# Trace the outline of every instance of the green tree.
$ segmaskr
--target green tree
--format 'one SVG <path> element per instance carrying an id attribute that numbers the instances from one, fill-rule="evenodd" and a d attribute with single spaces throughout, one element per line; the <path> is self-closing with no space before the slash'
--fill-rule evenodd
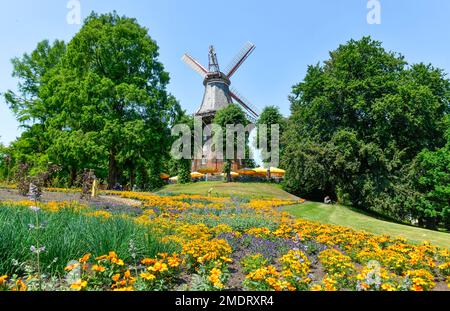
<path id="1" fill-rule="evenodd" d="M 137 181 L 142 189 L 158 187 L 161 183 L 159 176 L 163 159 L 167 156 L 170 144 L 170 127 L 180 110 L 179 103 L 165 91 L 170 77 L 158 59 L 158 46 L 148 34 L 148 30 L 140 26 L 135 19 L 119 16 L 115 13 L 100 15 L 93 13 L 86 19 L 82 28 L 67 45 L 60 40 L 51 45 L 46 41 L 39 43 L 35 51 L 13 60 L 14 69 L 13 75 L 19 78 L 18 94 L 8 91 L 5 95 L 6 101 L 26 128 L 21 138 L 12 146 L 19 158 L 27 158 L 28 162 L 43 162 L 49 158 L 63 164 L 62 174 L 68 174 L 68 183 L 72 184 L 76 175 L 85 168 L 93 168 L 108 180 L 109 187 L 113 187 L 117 182 L 132 185 Z"/>
<path id="2" fill-rule="evenodd" d="M 267 166 L 267 179 L 270 180 L 270 163 L 274 160 L 269 157 L 272 151 L 272 143 L 279 143 L 279 141 L 272 141 L 273 138 L 272 133 L 272 125 L 278 126 L 279 134 L 280 138 L 285 130 L 285 124 L 286 120 L 280 112 L 278 107 L 274 106 L 266 106 L 263 110 L 258 119 L 256 124 L 257 128 L 257 139 L 258 143 L 262 139 L 267 142 L 267 149 L 263 149 L 261 153 L 263 159 L 267 159 L 263 163 Z M 267 126 L 266 137 L 261 137 L 261 125 Z M 281 144 L 279 147 L 280 151 L 282 150 Z M 256 147 L 261 147 L 260 145 Z"/>
<path id="3" fill-rule="evenodd" d="M 192 159 L 179 159 L 176 163 L 178 180 L 177 183 L 184 184 L 188 183 L 192 181 L 191 176 Z M 193 153 L 194 145 L 194 137 L 193 133 L 194 127 L 194 119 L 190 116 L 183 112 L 178 119 L 178 123 L 187 125 L 191 130 L 192 135 L 191 136 L 191 154 Z"/>
<path id="4" fill-rule="evenodd" d="M 124 168 L 130 169 L 130 162 L 134 163 L 136 158 L 145 158 L 149 168 L 140 167 L 141 174 L 150 173 L 149 177 L 143 176 L 142 180 L 146 180 L 151 184 L 142 186 L 155 187 L 159 180 L 160 164 L 158 160 L 167 150 L 168 125 L 173 107 L 173 102 L 169 99 L 165 89 L 170 78 L 158 60 L 158 47 L 148 34 L 146 29 L 142 27 L 133 19 L 119 16 L 115 13 L 99 15 L 92 13 L 86 20 L 82 28 L 68 45 L 59 73 L 48 83 L 52 101 L 58 101 L 71 114 L 60 114 L 54 123 L 75 130 L 86 132 L 98 132 L 100 138 L 98 143 L 104 146 L 108 153 L 108 184 L 111 188 L 121 179 Z M 61 80 L 66 82 L 61 84 Z"/>
<path id="5" fill-rule="evenodd" d="M 17 94 L 10 90 L 5 93 L 5 100 L 17 117 L 18 121 L 22 123 L 29 122 L 33 124 L 37 124 L 45 125 L 46 121 L 55 113 L 53 106 L 49 106 L 47 102 L 43 100 L 42 87 L 47 83 L 48 78 L 59 64 L 66 50 L 66 44 L 62 41 L 57 40 L 51 45 L 47 39 L 38 43 L 36 49 L 30 54 L 26 53 L 20 58 L 16 58 L 12 59 L 13 70 L 12 76 L 18 79 L 18 92 Z"/>
<path id="6" fill-rule="evenodd" d="M 237 150 L 239 145 L 243 143 L 247 146 L 248 144 L 248 133 L 245 133 L 245 140 L 246 141 L 242 142 L 240 136 L 235 133 L 232 138 L 233 142 L 234 158 L 226 158 L 227 136 L 227 130 L 226 132 L 227 125 L 233 125 L 231 126 L 241 125 L 245 127 L 247 126 L 249 122 L 244 112 L 238 105 L 234 104 L 230 104 L 224 108 L 220 109 L 216 114 L 214 118 L 213 123 L 218 125 L 222 127 L 223 131 L 223 137 L 216 137 L 223 140 L 223 152 L 225 163 L 224 168 L 224 172 L 226 175 L 226 181 L 231 183 L 231 172 L 232 162 L 237 160 Z"/>
<path id="7" fill-rule="evenodd" d="M 46 132 L 49 125 L 49 120 L 56 112 L 55 107 L 51 106 L 44 100 L 43 87 L 47 82 L 49 77 L 57 68 L 66 50 L 66 44 L 62 41 L 56 40 L 51 45 L 47 39 L 38 43 L 36 49 L 31 54 L 26 53 L 21 57 L 17 57 L 12 60 L 13 69 L 12 76 L 18 79 L 17 93 L 10 90 L 5 92 L 4 96 L 7 104 L 14 114 L 24 130 L 23 134 L 14 142 L 10 145 L 10 169 L 14 171 L 19 162 L 27 163 L 33 166 L 32 172 L 40 171 L 47 163 L 47 156 L 45 152 L 49 145 L 51 140 Z"/>
<path id="8" fill-rule="evenodd" d="M 445 147 L 432 151 L 425 149 L 417 155 L 410 167 L 407 180 L 411 188 L 416 194 L 417 198 L 412 204 L 413 208 L 411 214 L 418 219 L 419 224 L 432 229 L 436 229 L 441 222 L 450 231 L 450 136 L 450 125 L 447 134 L 447 143 Z M 417 195 L 418 193 L 423 195 Z"/>
<path id="9" fill-rule="evenodd" d="M 98 139 L 99 139 L 97 134 L 93 132 L 84 133 L 80 130 L 75 131 L 58 131 L 51 135 L 53 138 L 52 143 L 47 150 L 47 153 L 51 162 L 59 164 L 65 170 L 68 181 L 63 183 L 69 187 L 75 186 L 79 172 L 88 167 L 94 169 L 97 173 L 98 177 L 105 178 L 104 173 L 101 172 L 106 163 L 102 162 L 102 158 L 105 158 L 106 153 L 102 146 L 97 143 Z"/>
<path id="10" fill-rule="evenodd" d="M 5 180 L 9 182 L 12 160 L 10 153 L 9 148 L 5 147 L 0 141 L 0 180 Z"/>
<path id="11" fill-rule="evenodd" d="M 287 171 L 284 187 L 298 194 L 321 200 L 326 195 L 337 197 L 338 193 L 347 196 L 354 206 L 379 212 L 402 220 L 411 207 L 405 198 L 412 191 L 404 179 L 408 166 L 424 148 L 434 151 L 445 146 L 445 118 L 450 111 L 450 84 L 443 71 L 430 65 L 420 64 L 409 66 L 401 55 L 383 50 L 381 43 L 366 37 L 358 41 L 352 40 L 330 53 L 330 59 L 321 64 L 309 67 L 304 81 L 294 86 L 290 97 L 292 114 L 289 119 L 282 141 L 285 146 L 282 156 L 282 162 Z"/>

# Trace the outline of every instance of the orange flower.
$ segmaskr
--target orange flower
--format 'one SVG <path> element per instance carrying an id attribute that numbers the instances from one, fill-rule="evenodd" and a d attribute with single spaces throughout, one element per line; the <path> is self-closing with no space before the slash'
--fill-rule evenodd
<path id="1" fill-rule="evenodd" d="M 142 260 L 141 263 L 145 265 L 155 264 L 154 263 L 158 260 L 156 259 L 146 258 Z"/>
<path id="2" fill-rule="evenodd" d="M 160 272 L 164 272 L 168 270 L 167 264 L 159 262 L 156 262 L 154 265 L 154 266 L 148 268 L 149 271 Z"/>
<path id="3" fill-rule="evenodd" d="M 65 271 L 71 271 L 80 265 L 78 264 L 80 263 L 76 263 L 69 265 L 64 268 Z"/>
<path id="4" fill-rule="evenodd" d="M 23 281 L 19 279 L 19 280 L 16 281 L 16 285 L 14 289 L 12 290 L 15 291 L 25 291 L 27 290 L 27 286 Z"/>
<path id="5" fill-rule="evenodd" d="M 0 284 L 1 286 L 8 277 L 7 275 L 2 275 L 4 276 L 0 276 Z"/>
<path id="6" fill-rule="evenodd" d="M 89 253 L 85 254 L 79 261 L 81 263 L 86 263 L 89 259 L 91 256 L 91 254 Z"/>
<path id="7" fill-rule="evenodd" d="M 114 251 L 110 251 L 108 257 L 110 259 L 117 258 L 118 257 L 116 253 Z"/>
<path id="8" fill-rule="evenodd" d="M 178 267 L 180 263 L 179 259 L 177 258 L 169 258 L 168 261 L 169 266 L 172 267 Z"/>
<path id="9" fill-rule="evenodd" d="M 103 272 L 107 269 L 105 267 L 95 264 L 92 266 L 92 270 L 95 271 L 99 272 Z"/>
<path id="10" fill-rule="evenodd" d="M 96 257 L 95 260 L 98 260 L 96 261 L 106 259 L 109 257 L 106 255 L 101 255 L 103 256 Z"/>
<path id="11" fill-rule="evenodd" d="M 120 279 L 120 274 L 116 274 L 112 276 L 112 280 L 116 282 Z"/>

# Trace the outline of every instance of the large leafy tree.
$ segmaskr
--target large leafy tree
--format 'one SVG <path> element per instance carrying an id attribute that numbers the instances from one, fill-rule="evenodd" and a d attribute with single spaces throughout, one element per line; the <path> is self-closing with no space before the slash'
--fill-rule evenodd
<path id="1" fill-rule="evenodd" d="M 31 54 L 25 53 L 21 58 L 17 57 L 12 60 L 13 70 L 12 75 L 19 80 L 17 92 L 9 90 L 5 93 L 5 98 L 11 109 L 16 115 L 19 121 L 25 124 L 28 122 L 34 124 L 38 124 L 45 125 L 46 121 L 55 113 L 53 107 L 47 106 L 43 98 L 42 88 L 46 83 L 48 78 L 60 62 L 66 50 L 66 44 L 62 41 L 56 40 L 51 45 L 47 39 L 38 43 L 36 48 Z"/>
<path id="2" fill-rule="evenodd" d="M 237 160 L 237 152 L 238 148 L 241 144 L 248 145 L 248 133 L 245 134 L 245 141 L 241 141 L 240 135 L 233 134 L 231 142 L 233 146 L 228 146 L 233 148 L 234 152 L 233 151 L 234 157 L 232 158 L 226 158 L 227 138 L 227 125 L 236 126 L 241 125 L 245 127 L 248 125 L 249 121 L 248 121 L 244 111 L 236 104 L 230 104 L 224 108 L 220 109 L 216 114 L 214 118 L 213 122 L 221 127 L 223 131 L 223 137 L 216 137 L 223 139 L 223 153 L 225 161 L 224 170 L 226 177 L 227 182 L 231 182 L 231 170 L 232 162 Z M 246 154 L 248 150 L 246 146 Z M 229 134 L 231 138 L 231 134 L 229 133 Z"/>
<path id="3" fill-rule="evenodd" d="M 21 57 L 17 57 L 12 60 L 13 69 L 12 76 L 18 79 L 18 84 L 16 93 L 10 90 L 5 92 L 4 96 L 6 102 L 17 118 L 24 130 L 23 134 L 9 147 L 12 167 L 20 162 L 27 162 L 32 165 L 37 171 L 41 165 L 47 161 L 47 155 L 44 153 L 49 146 L 51 140 L 47 133 L 49 119 L 57 112 L 44 101 L 43 87 L 47 82 L 49 76 L 55 71 L 63 56 L 66 50 L 66 44 L 62 41 L 56 40 L 51 44 L 47 39 L 38 43 L 36 49 L 30 53 L 26 53 Z"/>
<path id="4" fill-rule="evenodd" d="M 115 13 L 99 15 L 93 13 L 87 18 L 83 27 L 68 45 L 59 72 L 49 83 L 49 101 L 61 104 L 67 113 L 60 113 L 54 121 L 61 129 L 80 130 L 85 133 L 94 132 L 99 133 L 98 143 L 104 146 L 108 154 L 108 183 L 111 188 L 120 180 L 124 168 L 131 170 L 130 175 L 134 175 L 133 170 L 138 169 L 142 175 L 150 174 L 141 178 L 151 183 L 159 180 L 160 157 L 165 153 L 168 129 L 173 103 L 168 98 L 165 88 L 169 80 L 169 76 L 158 59 L 158 47 L 148 34 L 147 29 L 143 28 L 133 19 L 119 16 Z M 148 169 L 142 166 L 136 168 L 136 159 L 147 159 Z"/>
<path id="5" fill-rule="evenodd" d="M 141 188 L 157 187 L 160 183 L 161 162 L 167 153 L 170 135 L 169 127 L 179 111 L 179 103 L 165 91 L 170 77 L 158 60 L 158 46 L 148 34 L 148 30 L 140 26 L 135 19 L 119 16 L 115 13 L 98 15 L 93 13 L 86 19 L 82 28 L 67 45 L 58 41 L 51 45 L 46 41 L 42 42 L 32 54 L 13 60 L 15 76 L 20 78 L 18 96 L 10 91 L 6 93 L 6 99 L 17 116 L 29 129 L 26 134 L 28 141 L 32 137 L 33 149 L 42 153 L 53 161 L 61 162 L 72 184 L 76 173 L 86 167 L 100 169 L 100 177 L 106 177 L 110 188 L 117 183 L 139 184 Z"/>
<path id="6" fill-rule="evenodd" d="M 396 199 L 399 193 L 407 188 L 401 177 L 405 174 L 405 168 L 424 148 L 433 151 L 445 145 L 445 117 L 450 111 L 450 84 L 442 70 L 423 64 L 408 66 L 403 56 L 384 50 L 381 43 L 366 37 L 358 41 L 352 40 L 330 53 L 330 59 L 321 64 L 309 67 L 304 81 L 294 86 L 290 98 L 292 112 L 283 141 L 286 146 L 281 159 L 287 170 L 285 187 L 301 195 L 321 200 L 326 195 L 337 196 L 341 194 L 349 198 L 352 204 L 358 207 L 375 210 L 401 219 L 410 212 L 405 204 Z"/>

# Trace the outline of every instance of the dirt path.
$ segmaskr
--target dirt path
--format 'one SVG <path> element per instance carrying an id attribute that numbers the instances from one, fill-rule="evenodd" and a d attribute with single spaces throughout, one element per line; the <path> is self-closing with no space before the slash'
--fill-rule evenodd
<path id="1" fill-rule="evenodd" d="M 89 198 L 89 200 L 81 199 L 81 193 L 77 192 L 52 192 L 44 191 L 41 198 L 41 202 L 76 202 L 88 205 L 92 208 L 98 210 L 105 210 L 114 213 L 125 213 L 138 216 L 142 213 L 141 202 L 137 200 L 122 198 L 115 196 L 108 196 L 104 195 L 93 198 Z M 20 195 L 16 189 L 0 189 L 0 201 L 15 201 L 15 202 L 28 200 L 28 197 Z"/>
<path id="2" fill-rule="evenodd" d="M 100 198 L 107 201 L 112 201 L 126 205 L 131 206 L 137 207 L 142 205 L 142 202 L 138 200 L 131 199 L 118 197 L 116 196 L 99 196 L 99 198 Z"/>

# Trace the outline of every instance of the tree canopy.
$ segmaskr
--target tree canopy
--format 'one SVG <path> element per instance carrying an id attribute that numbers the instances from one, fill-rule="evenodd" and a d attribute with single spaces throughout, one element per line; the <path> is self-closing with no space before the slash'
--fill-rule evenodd
<path id="1" fill-rule="evenodd" d="M 14 69 L 13 75 L 19 78 L 18 94 L 8 91 L 4 97 L 19 119 L 28 129 L 14 145 L 14 149 L 32 148 L 37 154 L 44 154 L 46 159 L 62 165 L 68 181 L 71 186 L 78 173 L 85 167 L 94 168 L 107 180 L 110 188 L 117 183 L 134 185 L 137 181 L 142 188 L 157 186 L 161 167 L 161 159 L 167 154 L 170 141 L 170 125 L 175 119 L 180 110 L 178 102 L 165 90 L 170 77 L 158 59 L 158 47 L 155 41 L 150 37 L 146 28 L 140 26 L 135 19 L 119 16 L 115 12 L 110 14 L 92 14 L 86 19 L 82 28 L 67 45 L 57 40 L 51 46 L 47 40 L 39 43 L 35 51 L 13 60 Z"/>
<path id="2" fill-rule="evenodd" d="M 227 125 L 237 126 L 241 125 L 244 127 L 248 126 L 249 121 L 248 121 L 244 111 L 236 104 L 230 104 L 224 108 L 220 109 L 216 114 L 214 118 L 213 123 L 219 125 L 222 129 L 223 133 L 223 137 L 215 136 L 219 139 L 223 139 L 223 155 L 225 160 L 224 173 L 226 173 L 227 181 L 230 182 L 231 180 L 231 165 L 232 161 L 237 161 L 237 152 L 240 145 L 243 144 L 245 145 L 244 152 L 247 153 L 243 155 L 245 159 L 245 157 L 248 153 L 248 133 L 245 133 L 245 137 L 242 137 L 236 133 L 227 133 Z M 233 154 L 234 154 L 233 158 L 226 158 L 227 153 L 226 150 L 228 141 L 227 136 L 232 134 Z M 246 160 L 244 159 L 238 159 L 241 160 Z"/>
<path id="3" fill-rule="evenodd" d="M 280 143 L 279 139 L 284 132 L 286 127 L 286 121 L 280 111 L 278 107 L 274 106 L 268 106 L 263 109 L 256 123 L 257 128 L 256 147 L 261 150 L 261 153 L 263 161 L 267 166 L 267 176 L 270 180 L 270 164 L 274 162 L 275 159 L 271 157 L 272 148 L 272 144 L 278 144 L 279 150 L 280 151 L 284 148 Z M 278 126 L 278 140 L 276 140 L 275 133 L 272 133 L 272 126 Z M 261 146 L 258 144 L 266 142 L 266 146 Z M 262 130 L 263 124 L 266 128 L 266 130 Z M 277 161 L 279 157 L 278 155 Z"/>
<path id="4" fill-rule="evenodd" d="M 430 65 L 422 64 L 408 65 L 403 56 L 385 50 L 380 43 L 367 37 L 357 41 L 353 40 L 331 52 L 329 59 L 322 64 L 309 66 L 304 81 L 294 86 L 290 97 L 292 114 L 288 121 L 287 130 L 283 138 L 285 146 L 282 161 L 287 170 L 285 188 L 306 197 L 322 200 L 327 194 L 336 198 L 348 198 L 354 206 L 373 210 L 402 220 L 406 217 L 417 217 L 421 222 L 425 214 L 413 212 L 411 206 L 405 203 L 404 196 L 413 191 L 403 177 L 413 161 L 423 163 L 424 149 L 433 152 L 446 145 L 445 133 L 448 128 L 447 117 L 450 111 L 450 83 L 443 71 Z M 426 193 L 422 190 L 421 196 L 426 198 Z M 441 207 L 439 217 L 444 217 Z M 431 209 L 425 205 L 420 208 Z"/>

